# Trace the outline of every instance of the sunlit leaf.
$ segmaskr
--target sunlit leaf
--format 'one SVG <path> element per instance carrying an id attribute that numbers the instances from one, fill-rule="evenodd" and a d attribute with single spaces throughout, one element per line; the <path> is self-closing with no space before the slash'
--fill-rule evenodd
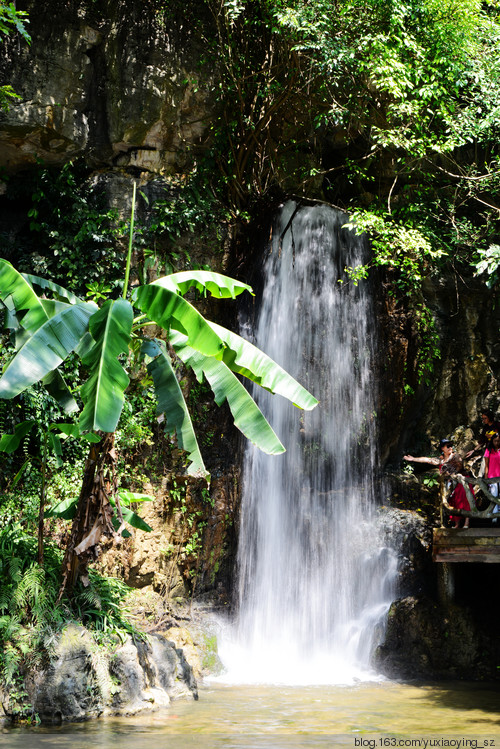
<path id="1" fill-rule="evenodd" d="M 174 291 L 156 284 L 139 287 L 135 293 L 136 304 L 150 319 L 166 330 L 175 329 L 187 336 L 189 340 L 189 345 L 207 355 L 212 356 L 221 351 L 224 345 L 216 333 L 201 314 L 186 300 Z"/>
<path id="2" fill-rule="evenodd" d="M 93 303 L 84 303 L 68 307 L 49 319 L 35 331 L 17 353 L 8 365 L 0 379 L 0 398 L 11 398 L 17 395 L 29 386 L 41 380 L 60 365 L 72 351 L 76 348 L 87 329 L 90 317 L 94 314 L 96 307 Z"/>
<path id="3" fill-rule="evenodd" d="M 210 321 L 210 325 L 221 339 L 227 344 L 220 356 L 222 360 L 232 371 L 242 375 L 271 392 L 285 397 L 298 407 L 307 410 L 311 410 L 318 404 L 318 400 L 303 387 L 290 375 L 267 355 L 259 349 L 238 335 Z"/>
<path id="4" fill-rule="evenodd" d="M 272 454 L 284 453 L 285 449 L 268 422 L 251 396 L 238 379 L 224 363 L 210 357 L 206 357 L 187 346 L 181 340 L 186 338 L 176 333 L 172 338 L 172 343 L 178 356 L 189 366 L 193 369 L 199 381 L 205 376 L 213 390 L 216 402 L 219 406 L 227 401 L 234 419 L 235 426 L 254 444 L 265 453 Z"/>
<path id="5" fill-rule="evenodd" d="M 129 382 L 128 376 L 118 360 L 119 355 L 128 353 L 133 321 L 133 310 L 129 302 L 123 299 L 107 301 L 92 317 L 89 323 L 90 331 L 96 343 L 82 361 L 90 372 L 89 378 L 80 391 L 85 405 L 79 420 L 81 432 L 97 430 L 112 432 L 116 429 L 124 401 L 124 392 Z"/>
<path id="6" fill-rule="evenodd" d="M 211 295 L 217 298 L 234 298 L 246 290 L 253 295 L 252 287 L 227 276 L 209 271 L 201 271 L 191 270 L 171 274 L 167 276 L 155 280 L 152 285 L 159 285 L 172 291 L 177 292 L 183 295 L 192 287 L 196 288 L 200 292 L 208 291 Z"/>

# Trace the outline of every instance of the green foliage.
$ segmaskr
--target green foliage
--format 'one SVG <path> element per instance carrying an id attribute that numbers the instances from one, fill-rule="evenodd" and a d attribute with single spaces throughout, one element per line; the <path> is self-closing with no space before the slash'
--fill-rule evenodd
<path id="1" fill-rule="evenodd" d="M 367 232 L 370 237 L 373 254 L 372 265 L 385 266 L 397 271 L 396 277 L 394 281 L 395 287 L 402 294 L 410 295 L 419 292 L 425 275 L 429 273 L 432 262 L 443 257 L 445 253 L 442 249 L 436 249 L 422 232 L 416 229 L 397 223 L 392 216 L 386 214 L 357 210 L 352 213 L 351 218 L 352 223 L 345 226 L 346 230 L 350 228 L 355 230 L 358 235 Z M 347 269 L 351 277 L 362 273 L 360 269 Z"/>
<path id="2" fill-rule="evenodd" d="M 6 326 L 17 333 L 16 351 L 0 376 L 0 398 L 12 399 L 41 382 L 52 387 L 52 394 L 68 403 L 68 391 L 59 368 L 75 352 L 89 375 L 78 391 L 84 406 L 77 425 L 50 424 L 43 430 L 42 473 L 39 532 L 39 563 L 43 562 L 43 525 L 48 447 L 52 447 L 59 461 L 62 457 L 59 437 L 53 432 L 57 427 L 67 436 L 83 436 L 92 440 L 92 430 L 113 433 L 118 426 L 130 380 L 127 369 L 135 376 L 143 360 L 148 359 L 148 372 L 156 392 L 157 412 L 163 419 L 167 436 L 176 435 L 179 447 L 187 453 L 187 472 L 195 476 L 208 478 L 191 420 L 171 357 L 172 353 L 181 349 L 189 354 L 188 364 L 196 369 L 193 358 L 197 353 L 203 357 L 202 370 L 213 388 L 217 404 L 228 400 L 238 427 L 259 447 L 269 453 L 282 452 L 284 448 L 253 401 L 231 372 L 236 372 L 307 409 L 315 408 L 317 401 L 288 374 L 256 348 L 235 334 L 207 321 L 184 296 L 192 289 L 219 299 L 234 298 L 251 287 L 243 283 L 209 271 L 194 271 L 172 274 L 136 288 L 129 302 L 127 298 L 131 262 L 136 188 L 134 184 L 127 256 L 122 298 L 106 300 L 101 287 L 97 296 L 102 305 L 83 301 L 53 281 L 18 272 L 7 260 L 0 259 L 0 300 L 5 308 Z M 74 497 L 64 499 L 49 511 L 52 517 L 74 518 L 74 532 L 80 535 L 76 542 L 73 536 L 66 553 L 69 559 L 97 544 L 91 530 L 94 520 L 89 520 L 84 493 L 77 505 Z M 123 520 L 142 530 L 151 529 L 129 506 L 138 499 L 117 492 L 114 475 L 112 492 L 100 491 L 100 516 L 107 518 L 104 530 L 111 532 L 108 522 L 112 522 L 115 530 L 125 535 Z M 25 435 L 24 426 L 18 427 L 2 446 L 7 450 L 18 448 Z M 163 328 L 170 347 L 164 341 L 147 337 L 144 332 L 153 323 Z M 116 460 L 114 448 L 110 447 L 101 456 L 114 464 Z M 65 559 L 64 588 L 70 587 L 68 572 L 72 565 Z M 192 535 L 192 553 L 200 541 L 197 529 Z M 102 466 L 98 477 L 103 486 L 106 480 Z M 98 452 L 94 452 L 89 471 L 96 464 Z M 80 521 L 84 516 L 87 536 L 81 529 Z M 143 313 L 134 318 L 134 306 Z M 39 287 L 44 291 L 40 298 L 36 292 Z"/>
<path id="3" fill-rule="evenodd" d="M 489 246 L 487 250 L 477 250 L 480 258 L 475 264 L 476 271 L 476 275 L 487 274 L 486 284 L 488 288 L 492 288 L 499 282 L 500 254 L 500 246 L 494 244 Z"/>
<path id="4" fill-rule="evenodd" d="M 190 259 L 187 249 L 178 242 L 184 234 L 195 233 L 209 242 L 208 227 L 228 219 L 222 203 L 213 192 L 213 188 L 217 189 L 217 181 L 214 177 L 214 167 L 212 157 L 205 156 L 202 162 L 196 165 L 187 177 L 180 178 L 173 176 L 168 178 L 165 187 L 167 198 L 157 200 L 151 208 L 151 215 L 146 227 L 142 227 L 138 250 L 139 263 L 142 268 L 142 282 L 147 283 L 147 270 L 155 264 L 166 274 L 172 273 L 181 260 L 189 263 Z M 157 249 L 158 236 L 169 246 L 168 254 Z"/>
<path id="5" fill-rule="evenodd" d="M 17 10 L 13 2 L 9 3 L 4 0 L 0 0 L 0 41 L 2 41 L 14 31 L 16 32 L 29 44 L 31 40 L 26 28 L 26 24 L 29 23 L 26 11 Z M 0 87 L 0 108 L 7 112 L 12 102 L 21 98 L 14 90 L 10 84 L 5 84 Z"/>
<path id="6" fill-rule="evenodd" d="M 99 184 L 89 181 L 89 171 L 82 162 L 68 162 L 61 168 L 39 168 L 20 190 L 28 190 L 28 194 L 18 194 L 15 189 L 8 192 L 6 199 L 28 204 L 27 216 L 29 229 L 21 238 L 15 237 L 16 245 L 12 247 L 8 236 L 4 237 L 4 256 L 12 255 L 19 259 L 19 269 L 41 276 L 48 276 L 53 281 L 61 283 L 79 295 L 84 295 L 88 285 L 93 289 L 108 285 L 112 291 L 120 284 L 123 265 L 123 251 L 119 246 L 126 227 L 119 218 L 116 210 L 106 208 L 106 196 Z"/>
<path id="7" fill-rule="evenodd" d="M 355 284 L 366 277 L 370 266 L 383 266 L 390 269 L 392 285 L 389 293 L 397 295 L 399 299 L 406 297 L 413 316 L 414 330 L 419 346 L 416 367 L 417 383 L 424 382 L 430 384 L 435 362 L 440 356 L 439 338 L 431 311 L 423 300 L 421 289 L 424 278 L 432 272 L 432 263 L 446 256 L 443 249 L 434 249 L 432 244 L 421 231 L 398 223 L 390 215 L 365 211 L 357 211 L 352 214 L 352 223 L 345 226 L 345 230 L 353 229 L 359 234 L 367 232 L 371 238 L 372 258 L 369 264 L 345 269 L 348 276 Z"/>
<path id="8" fill-rule="evenodd" d="M 27 20 L 28 12 L 17 10 L 13 2 L 9 3 L 4 0 L 0 0 L 0 41 L 4 36 L 9 36 L 13 29 L 14 29 L 23 37 L 26 42 L 30 43 L 30 37 L 26 29 L 26 24 L 30 22 Z"/>

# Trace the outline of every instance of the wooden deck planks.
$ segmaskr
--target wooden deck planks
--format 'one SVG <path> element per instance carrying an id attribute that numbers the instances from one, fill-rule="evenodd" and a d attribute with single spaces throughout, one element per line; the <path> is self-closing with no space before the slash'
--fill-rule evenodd
<path id="1" fill-rule="evenodd" d="M 434 562 L 446 562 L 495 563 L 500 564 L 500 528 L 486 528 L 454 529 L 434 528 L 433 533 L 432 557 Z"/>

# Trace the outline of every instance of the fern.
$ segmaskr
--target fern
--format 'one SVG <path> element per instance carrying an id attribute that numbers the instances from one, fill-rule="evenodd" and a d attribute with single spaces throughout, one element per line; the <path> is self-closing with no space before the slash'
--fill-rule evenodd
<path id="1" fill-rule="evenodd" d="M 5 685 L 11 684 L 14 676 L 18 672 L 22 657 L 18 650 L 9 643 L 7 643 L 2 654 L 2 679 Z"/>
<path id="2" fill-rule="evenodd" d="M 25 611 L 27 615 L 31 615 L 36 620 L 44 618 L 50 605 L 48 592 L 44 585 L 45 579 L 44 570 L 35 563 L 31 567 L 27 569 L 19 580 L 18 584 L 13 596 L 13 602 L 16 607 Z"/>

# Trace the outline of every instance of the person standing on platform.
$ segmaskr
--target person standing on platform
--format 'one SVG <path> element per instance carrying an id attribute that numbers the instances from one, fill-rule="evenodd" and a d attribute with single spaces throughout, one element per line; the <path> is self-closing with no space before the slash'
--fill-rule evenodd
<path id="1" fill-rule="evenodd" d="M 447 439 L 442 439 L 439 444 L 439 448 L 441 452 L 441 458 L 425 457 L 414 457 L 410 455 L 404 455 L 404 461 L 429 464 L 438 468 L 441 474 L 453 475 L 455 473 L 463 473 L 463 462 L 461 456 L 453 451 L 453 442 Z M 457 483 L 448 500 L 450 505 L 455 508 L 470 511 L 470 505 L 466 494 L 465 489 L 461 483 Z M 453 528 L 459 528 L 462 520 L 460 516 L 452 516 Z M 463 528 L 469 528 L 469 518 L 465 518 Z"/>

